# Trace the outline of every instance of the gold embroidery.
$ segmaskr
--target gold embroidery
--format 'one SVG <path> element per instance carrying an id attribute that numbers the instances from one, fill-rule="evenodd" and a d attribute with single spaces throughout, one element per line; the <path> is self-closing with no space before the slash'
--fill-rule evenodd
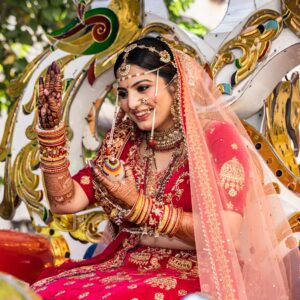
<path id="1" fill-rule="evenodd" d="M 185 290 L 182 289 L 178 291 L 178 295 L 180 296 L 184 296 L 187 295 L 188 292 Z"/>
<path id="2" fill-rule="evenodd" d="M 81 287 L 86 288 L 94 285 L 94 283 L 88 283 L 86 284 L 85 284 Z"/>
<path id="3" fill-rule="evenodd" d="M 120 272 L 115 275 L 112 275 L 102 279 L 101 281 L 100 279 L 101 283 L 108 284 L 114 282 L 119 282 L 132 279 L 131 277 L 124 272 Z"/>
<path id="4" fill-rule="evenodd" d="M 111 293 L 109 293 L 105 294 L 103 297 L 102 295 L 102 299 L 106 299 L 107 297 L 111 296 Z"/>
<path id="5" fill-rule="evenodd" d="M 192 269 L 192 262 L 187 259 L 183 258 L 175 257 L 171 257 L 168 262 L 167 267 L 168 268 L 177 270 L 182 271 L 188 271 Z"/>
<path id="6" fill-rule="evenodd" d="M 174 289 L 177 285 L 177 281 L 175 278 L 169 277 L 161 277 L 157 276 L 148 279 L 143 282 L 152 286 L 150 287 L 158 287 L 162 289 L 169 290 Z"/>
<path id="7" fill-rule="evenodd" d="M 151 256 L 151 254 L 150 253 L 140 252 L 130 253 L 129 261 L 135 264 L 140 265 L 146 265 L 148 262 Z"/>
<path id="8" fill-rule="evenodd" d="M 238 160 L 235 156 L 232 159 L 224 163 L 221 168 L 220 173 L 221 186 L 226 190 L 227 190 L 229 196 L 234 198 L 237 194 L 243 187 L 245 179 L 245 175 L 243 166 Z"/>
<path id="9" fill-rule="evenodd" d="M 230 210 L 232 210 L 234 207 L 233 203 L 230 201 L 229 200 L 226 204 L 226 208 Z"/>
<path id="10" fill-rule="evenodd" d="M 56 296 L 54 297 L 59 296 L 65 293 L 67 291 L 64 290 L 62 290 L 60 291 L 54 295 Z"/>
<path id="11" fill-rule="evenodd" d="M 162 293 L 155 293 L 154 298 L 154 300 L 164 300 L 164 294 Z"/>
<path id="12" fill-rule="evenodd" d="M 130 289 L 134 289 L 138 287 L 138 285 L 137 284 L 134 284 L 130 285 L 126 288 Z"/>
<path id="13" fill-rule="evenodd" d="M 206 159 L 204 147 L 199 142 L 199 134 L 197 126 L 186 126 L 187 131 L 186 136 L 189 147 L 189 152 L 191 155 L 189 160 L 190 170 L 190 177 L 194 183 L 202 183 L 200 184 L 194 184 L 196 199 L 195 199 L 199 204 L 199 208 L 203 212 L 204 218 L 203 222 L 200 222 L 201 228 L 200 230 L 203 230 L 205 240 L 210 246 L 208 251 L 215 254 L 211 257 L 209 266 L 207 269 L 214 274 L 212 286 L 214 285 L 217 293 L 219 293 L 223 299 L 237 299 L 238 297 L 237 291 L 233 283 L 234 276 L 229 265 L 228 250 L 224 242 L 224 231 L 221 224 L 219 215 L 216 208 L 216 200 L 212 189 L 213 183 L 208 175 L 209 163 Z M 194 109 L 190 100 L 189 97 L 183 97 L 186 114 L 195 125 L 198 117 L 194 112 Z M 182 67 L 179 61 L 178 64 L 178 72 L 182 74 Z M 180 92 L 184 93 L 183 87 L 181 83 L 180 88 Z M 185 65 L 185 59 L 181 62 Z"/>
<path id="14" fill-rule="evenodd" d="M 172 195 L 171 193 L 170 197 L 171 195 L 173 199 L 179 201 L 184 191 L 181 187 L 180 189 L 180 184 L 185 182 L 185 180 L 189 180 L 189 173 L 187 172 L 182 172 L 178 178 L 177 177 L 176 181 L 171 190 L 174 194 Z"/>
<path id="15" fill-rule="evenodd" d="M 106 289 L 110 289 L 116 287 L 116 284 L 110 284 L 112 285 L 108 285 L 104 288 Z"/>
<path id="16" fill-rule="evenodd" d="M 91 292 L 87 292 L 80 294 L 78 298 L 78 299 L 82 299 L 87 297 L 90 293 Z"/>
<path id="17" fill-rule="evenodd" d="M 233 143 L 232 145 L 231 143 L 231 148 L 235 150 L 239 149 L 238 148 L 237 144 Z"/>
<path id="18" fill-rule="evenodd" d="M 90 184 L 90 180 L 89 176 L 82 176 L 80 180 L 80 183 L 83 185 L 89 185 Z"/>
<path id="19" fill-rule="evenodd" d="M 64 286 L 67 286 L 75 284 L 76 281 L 68 281 L 64 283 Z"/>

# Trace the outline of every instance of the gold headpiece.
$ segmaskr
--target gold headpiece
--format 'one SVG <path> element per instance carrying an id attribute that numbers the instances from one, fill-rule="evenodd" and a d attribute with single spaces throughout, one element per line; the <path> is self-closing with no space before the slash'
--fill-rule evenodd
<path id="1" fill-rule="evenodd" d="M 119 70 L 120 75 L 123 77 L 128 75 L 130 71 L 130 64 L 127 64 L 127 59 L 130 52 L 131 51 L 136 48 L 145 49 L 149 50 L 151 52 L 157 53 L 159 56 L 161 61 L 167 64 L 171 62 L 171 57 L 168 51 L 167 50 L 159 51 L 154 47 L 152 46 L 149 47 L 144 45 L 139 45 L 135 43 L 128 46 L 124 49 L 125 54 L 124 55 L 123 62 L 120 67 Z"/>

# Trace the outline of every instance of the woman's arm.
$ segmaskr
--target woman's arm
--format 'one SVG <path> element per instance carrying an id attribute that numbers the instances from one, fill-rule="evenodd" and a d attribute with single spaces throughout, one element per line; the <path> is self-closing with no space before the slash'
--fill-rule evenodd
<path id="1" fill-rule="evenodd" d="M 46 191 L 50 206 L 51 211 L 56 214 L 66 214 L 75 213 L 87 207 L 89 203 L 89 199 L 83 189 L 77 181 L 73 180 L 68 170 L 63 173 L 59 174 L 50 174 L 44 173 L 43 175 L 46 188 Z"/>
<path id="2" fill-rule="evenodd" d="M 236 130 L 232 125 L 224 122 L 213 122 L 206 127 L 206 137 L 209 149 L 211 150 L 212 159 L 221 182 L 218 184 L 224 207 L 224 211 L 222 212 L 222 216 L 230 231 L 236 250 L 239 251 L 238 237 L 243 217 L 242 216 L 244 206 L 247 196 L 249 179 L 248 168 L 249 170 L 248 152 Z M 182 240 L 192 245 L 195 245 L 194 229 L 193 214 L 188 212 L 184 212 L 179 229 L 176 236 Z M 235 190 L 228 190 L 227 185 L 223 184 L 232 178 L 235 178 L 235 183 L 238 182 Z"/>
<path id="3" fill-rule="evenodd" d="M 179 229 L 176 235 L 176 237 L 177 237 L 188 244 L 192 246 L 195 246 L 194 224 L 193 221 L 193 213 L 189 212 L 184 212 Z M 239 245 L 238 238 L 240 227 L 242 220 L 242 216 L 238 213 L 231 211 L 223 211 L 224 222 L 227 224 L 230 230 L 231 234 L 236 250 L 239 251 Z"/>

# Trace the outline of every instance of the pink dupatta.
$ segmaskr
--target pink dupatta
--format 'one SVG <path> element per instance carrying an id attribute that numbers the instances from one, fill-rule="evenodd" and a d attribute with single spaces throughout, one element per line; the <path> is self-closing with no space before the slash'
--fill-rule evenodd
<path id="1" fill-rule="evenodd" d="M 290 249 L 285 241 L 291 234 L 290 227 L 275 191 L 270 198 L 265 192 L 263 185 L 263 176 L 260 172 L 264 167 L 256 156 L 258 155 L 244 128 L 235 114 L 218 102 L 219 94 L 209 76 L 195 59 L 182 52 L 173 49 L 179 74 L 178 99 L 181 110 L 181 120 L 184 128 L 188 153 L 194 225 L 201 291 L 211 299 L 230 300 L 228 299 L 271 300 L 296 299 L 295 285 L 299 282 L 299 272 L 292 272 L 285 261 L 291 266 L 299 268 L 299 253 L 297 249 Z M 212 121 L 230 126 L 232 131 L 237 138 L 237 144 L 242 145 L 246 154 L 246 160 L 244 164 L 245 178 L 243 191 L 243 218 L 237 241 L 233 239 L 224 216 L 224 208 L 232 199 L 222 191 L 219 173 L 207 143 L 207 129 Z M 240 249 L 237 253 L 235 245 L 238 241 Z"/>

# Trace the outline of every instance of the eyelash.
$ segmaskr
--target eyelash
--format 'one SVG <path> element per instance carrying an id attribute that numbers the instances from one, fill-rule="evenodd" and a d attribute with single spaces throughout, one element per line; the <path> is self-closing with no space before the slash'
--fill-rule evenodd
<path id="1" fill-rule="evenodd" d="M 138 92 L 144 92 L 149 89 L 150 86 L 148 85 L 140 85 L 142 86 L 138 86 L 137 89 Z"/>
<path id="2" fill-rule="evenodd" d="M 148 90 L 150 86 L 148 85 L 141 85 L 137 87 L 137 91 L 140 93 L 143 93 Z M 118 94 L 119 98 L 122 99 L 126 99 L 128 95 L 128 92 L 126 91 L 119 91 Z"/>
<path id="3" fill-rule="evenodd" d="M 119 91 L 118 94 L 119 98 L 124 99 L 127 97 L 128 93 L 124 91 Z"/>

